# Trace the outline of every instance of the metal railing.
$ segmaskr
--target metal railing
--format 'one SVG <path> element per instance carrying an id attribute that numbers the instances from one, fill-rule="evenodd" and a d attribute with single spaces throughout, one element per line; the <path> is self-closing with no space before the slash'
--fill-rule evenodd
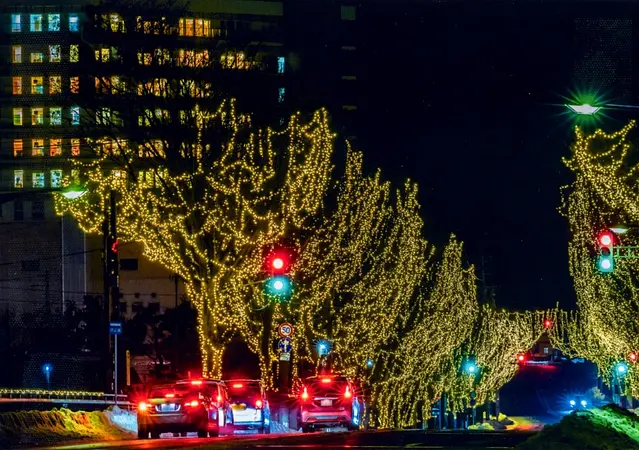
<path id="1" fill-rule="evenodd" d="M 69 404 L 102 405 L 108 406 L 115 404 L 116 394 L 107 394 L 99 392 L 81 391 L 52 390 L 40 389 L 12 389 L 0 388 L 0 403 L 36 403 Z M 128 396 L 124 394 L 117 394 L 117 405 L 128 409 L 133 405 L 128 401 Z"/>

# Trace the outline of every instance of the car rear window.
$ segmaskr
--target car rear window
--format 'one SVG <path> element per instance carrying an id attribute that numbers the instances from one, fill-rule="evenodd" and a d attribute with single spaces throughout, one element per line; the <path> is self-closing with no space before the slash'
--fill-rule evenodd
<path id="1" fill-rule="evenodd" d="M 304 381 L 304 385 L 307 389 L 309 394 L 315 397 L 322 396 L 329 396 L 340 395 L 344 393 L 348 384 L 346 378 L 342 377 L 316 377 L 312 378 L 308 378 Z"/>
<path id="2" fill-rule="evenodd" d="M 256 400 L 261 399 L 262 395 L 261 391 L 260 384 L 256 382 L 252 382 L 230 381 L 227 385 L 231 402 L 238 403 L 254 403 Z"/>
<path id="3" fill-rule="evenodd" d="M 190 387 L 184 386 L 165 386 L 161 387 L 156 387 L 150 391 L 149 398 L 153 399 L 162 398 L 166 398 L 167 394 L 172 395 L 177 398 L 182 397 L 191 391 Z"/>

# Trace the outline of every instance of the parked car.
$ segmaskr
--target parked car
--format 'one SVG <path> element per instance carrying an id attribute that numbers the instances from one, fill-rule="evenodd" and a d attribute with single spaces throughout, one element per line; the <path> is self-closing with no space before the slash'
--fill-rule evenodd
<path id="1" fill-rule="evenodd" d="M 271 429 L 271 418 L 269 402 L 267 396 L 266 391 L 261 381 L 257 380 L 237 379 L 224 382 L 228 388 L 232 412 L 234 429 L 256 429 L 261 433 L 269 434 Z"/>
<path id="2" fill-rule="evenodd" d="M 303 432 L 310 432 L 321 428 L 338 427 L 345 427 L 350 430 L 354 430 L 360 428 L 364 407 L 363 399 L 357 395 L 356 389 L 352 381 L 342 375 L 326 375 L 309 377 L 303 380 L 303 386 L 299 392 L 300 412 L 299 418 Z"/>
<path id="3" fill-rule="evenodd" d="M 138 403 L 138 439 L 147 439 L 150 433 L 151 438 L 159 438 L 161 433 L 178 433 L 197 432 L 198 437 L 217 437 L 230 415 L 230 407 L 225 387 L 223 383 L 217 380 L 181 380 L 176 383 L 152 387 L 146 400 Z"/>

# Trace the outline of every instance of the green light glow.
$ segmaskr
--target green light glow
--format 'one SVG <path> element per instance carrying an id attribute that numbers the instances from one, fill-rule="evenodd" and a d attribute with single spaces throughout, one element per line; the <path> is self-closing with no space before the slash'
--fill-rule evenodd
<path id="1" fill-rule="evenodd" d="M 566 106 L 572 111 L 577 114 L 584 115 L 593 115 L 597 113 L 597 112 L 601 110 L 601 106 L 593 106 L 589 104 L 573 105 L 567 104 Z"/>

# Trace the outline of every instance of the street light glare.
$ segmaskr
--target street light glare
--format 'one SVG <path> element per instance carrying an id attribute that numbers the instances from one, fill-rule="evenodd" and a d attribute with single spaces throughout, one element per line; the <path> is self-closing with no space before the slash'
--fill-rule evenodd
<path id="1" fill-rule="evenodd" d="M 71 186 L 64 188 L 61 192 L 66 199 L 73 200 L 81 197 L 88 192 L 84 187 L 76 185 L 71 185 Z"/>
<path id="2" fill-rule="evenodd" d="M 597 113 L 601 108 L 601 107 L 589 105 L 590 104 L 572 105 L 566 104 L 567 107 L 573 112 L 580 115 L 593 115 Z"/>

